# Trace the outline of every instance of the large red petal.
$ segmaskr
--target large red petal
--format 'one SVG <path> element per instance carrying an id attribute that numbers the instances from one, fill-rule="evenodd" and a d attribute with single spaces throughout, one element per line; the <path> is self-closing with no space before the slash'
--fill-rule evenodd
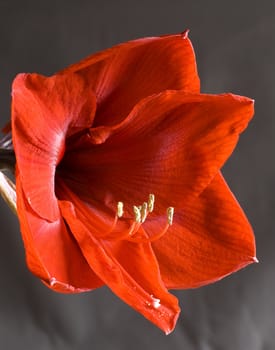
<path id="1" fill-rule="evenodd" d="M 98 109 L 95 121 L 95 125 L 114 125 L 125 118 L 137 102 L 150 95 L 170 89 L 177 90 L 184 90 L 190 93 L 199 93 L 199 83 L 194 52 L 190 41 L 187 36 L 187 32 L 182 34 L 159 37 L 146 38 L 125 43 L 91 56 L 77 64 L 71 66 L 64 71 L 65 73 L 69 71 L 77 72 L 86 78 L 97 97 L 98 105 Z"/>
<path id="2" fill-rule="evenodd" d="M 127 242 L 116 243 L 97 239 L 89 228 L 91 225 L 89 217 L 82 216 L 82 209 L 80 212 L 70 201 L 60 201 L 60 206 L 64 217 L 90 266 L 108 287 L 124 301 L 143 315 L 167 333 L 169 333 L 173 330 L 180 311 L 177 300 L 175 297 L 168 293 L 162 282 L 159 271 L 158 265 L 151 247 L 150 243 L 142 244 L 138 244 Z"/>
<path id="3" fill-rule="evenodd" d="M 103 133 L 106 140 L 101 144 L 83 144 L 81 148 L 66 153 L 59 169 L 68 186 L 84 200 L 90 203 L 103 203 L 114 210 L 118 201 L 124 201 L 126 211 L 131 209 L 133 204 L 138 205 L 147 200 L 149 193 L 155 193 L 157 200 L 155 212 L 159 215 L 167 206 L 183 207 L 206 187 L 230 155 L 238 141 L 239 133 L 243 131 L 253 114 L 253 101 L 247 98 L 231 95 L 187 95 L 178 91 L 170 91 L 149 98 L 138 104 L 125 121 L 113 128 L 103 128 L 99 133 Z"/>
<path id="4" fill-rule="evenodd" d="M 153 248 L 159 262 L 162 278 L 167 288 L 191 288 L 196 287 L 213 282 L 247 265 L 256 261 L 255 254 L 255 244 L 252 229 L 239 205 L 220 174 L 219 173 L 210 184 L 195 201 L 178 211 L 169 232 L 159 240 L 153 243 Z"/>
<path id="5" fill-rule="evenodd" d="M 49 222 L 37 216 L 28 204 L 24 195 L 20 179 L 17 179 L 16 185 L 17 191 L 17 208 L 20 221 L 21 231 L 25 247 L 27 263 L 30 270 L 52 289 L 59 292 L 68 293 L 74 293 L 81 292 L 97 288 L 104 284 L 95 274 L 87 263 L 77 243 L 71 234 L 70 230 L 63 221 L 62 216 L 54 222 Z"/>
<path id="6" fill-rule="evenodd" d="M 13 142 L 22 186 L 30 205 L 41 217 L 53 221 L 59 219 L 59 211 L 54 191 L 54 176 L 56 166 L 62 157 L 65 149 L 65 138 L 82 128 L 91 126 L 95 112 L 96 104 L 92 91 L 87 91 L 84 81 L 76 75 L 59 75 L 48 78 L 34 74 L 19 74 L 14 81 L 12 91 L 12 126 Z"/>

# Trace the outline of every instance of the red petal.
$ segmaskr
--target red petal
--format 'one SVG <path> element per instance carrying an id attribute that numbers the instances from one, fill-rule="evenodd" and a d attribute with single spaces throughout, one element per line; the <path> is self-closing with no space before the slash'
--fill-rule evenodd
<path id="1" fill-rule="evenodd" d="M 167 206 L 183 207 L 206 187 L 232 152 L 238 140 L 239 135 L 245 128 L 253 113 L 253 102 L 247 98 L 231 95 L 187 95 L 181 92 L 169 91 L 147 99 L 136 106 L 127 119 L 116 127 L 105 129 L 108 136 L 105 142 L 101 144 L 83 144 L 83 148 L 67 154 L 60 165 L 60 170 L 69 187 L 84 200 L 94 205 L 94 202 L 102 203 L 114 210 L 117 201 L 121 201 L 131 209 L 133 204 L 138 205 L 147 200 L 149 193 L 155 193 L 157 200 L 158 207 L 162 212 Z"/>
<path id="2" fill-rule="evenodd" d="M 56 222 L 49 222 L 37 216 L 30 207 L 25 199 L 20 180 L 18 178 L 16 183 L 17 195 L 17 208 L 20 221 L 22 235 L 24 242 L 28 267 L 32 272 L 46 283 L 48 287 L 56 291 L 66 293 L 74 293 L 86 291 L 100 287 L 103 283 L 95 274 L 88 265 L 71 233 L 64 223 L 61 217 Z"/>
<path id="3" fill-rule="evenodd" d="M 174 328 L 180 310 L 179 309 L 177 299 L 168 293 L 161 280 L 157 262 L 151 247 L 150 243 L 144 244 L 138 244 L 121 241 L 118 243 L 96 239 L 93 233 L 93 223 L 90 216 L 82 215 L 89 208 L 84 204 L 80 204 L 79 200 L 75 199 L 73 204 L 67 201 L 60 201 L 60 206 L 64 217 L 71 229 L 87 261 L 91 267 L 107 286 L 124 301 L 143 315 L 167 333 L 170 333 Z M 70 199 L 76 197 L 71 192 Z M 62 195 L 66 196 L 65 191 Z"/>
<path id="4" fill-rule="evenodd" d="M 32 208 L 43 218 L 54 221 L 59 219 L 59 211 L 54 191 L 54 178 L 56 165 L 63 155 L 65 146 L 65 137 L 76 132 L 82 128 L 91 126 L 95 111 L 95 98 L 92 92 L 87 92 L 86 87 L 82 79 L 76 75 L 56 76 L 48 78 L 34 74 L 19 74 L 13 83 L 12 96 L 12 120 L 13 140 L 20 177 L 25 194 Z"/>
<path id="5" fill-rule="evenodd" d="M 150 95 L 170 89 L 177 90 L 185 90 L 186 92 L 199 93 L 199 81 L 194 53 L 190 40 L 183 34 L 148 38 L 133 41 L 123 44 L 93 55 L 82 61 L 66 69 L 65 72 L 71 71 L 80 73 L 89 83 L 91 88 L 96 93 L 98 104 L 98 109 L 95 121 L 95 125 L 113 125 L 124 119 L 135 105 L 142 99 Z"/>
<path id="6" fill-rule="evenodd" d="M 212 182 L 196 200 L 182 210 L 178 210 L 175 216 L 174 222 L 167 234 L 153 244 L 153 248 L 159 262 L 162 278 L 167 288 L 191 288 L 196 287 L 216 281 L 233 272 L 247 265 L 256 261 L 255 254 L 255 244 L 252 230 L 242 210 L 227 186 L 222 176 L 219 173 Z"/>

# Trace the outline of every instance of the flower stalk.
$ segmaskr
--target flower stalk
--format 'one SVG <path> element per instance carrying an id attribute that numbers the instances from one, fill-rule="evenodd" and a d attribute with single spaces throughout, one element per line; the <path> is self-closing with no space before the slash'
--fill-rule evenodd
<path id="1" fill-rule="evenodd" d="M 11 132 L 8 132 L 5 136 L 0 139 L 0 194 L 11 209 L 15 215 L 17 215 L 16 196 L 16 186 L 4 172 L 8 171 L 12 174 L 14 174 L 15 164 L 16 160 L 15 159 L 15 154 L 13 148 Z"/>
<path id="2" fill-rule="evenodd" d="M 16 190 L 15 185 L 1 170 L 0 173 L 0 193 L 3 198 L 15 215 L 17 215 L 16 196 Z"/>

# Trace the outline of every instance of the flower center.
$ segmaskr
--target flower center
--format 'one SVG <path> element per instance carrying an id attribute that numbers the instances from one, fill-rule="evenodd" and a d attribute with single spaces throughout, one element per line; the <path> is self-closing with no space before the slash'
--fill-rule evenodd
<path id="1" fill-rule="evenodd" d="M 129 218 L 124 218 L 124 204 L 120 200 L 117 204 L 117 208 L 115 217 L 113 223 L 108 231 L 104 233 L 104 235 L 99 238 L 109 239 L 113 239 L 128 240 L 132 242 L 139 243 L 151 242 L 155 241 L 163 236 L 167 231 L 173 222 L 174 208 L 169 206 L 166 211 L 166 223 L 162 229 L 157 232 L 153 234 L 148 234 L 143 226 L 149 214 L 153 212 L 154 208 L 155 198 L 154 194 L 150 194 L 147 202 L 145 202 L 141 205 L 133 205 L 133 217 Z M 118 221 L 123 219 L 130 223 L 128 226 L 120 235 L 117 230 Z"/>

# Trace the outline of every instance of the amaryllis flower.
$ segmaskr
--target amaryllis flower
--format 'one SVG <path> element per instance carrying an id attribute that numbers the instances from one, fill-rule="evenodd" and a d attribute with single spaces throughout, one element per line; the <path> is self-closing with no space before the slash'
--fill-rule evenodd
<path id="1" fill-rule="evenodd" d="M 189 38 L 185 34 L 147 38 L 126 43 L 94 55 L 48 78 L 37 74 L 19 74 L 14 81 L 12 89 L 12 133 L 16 164 L 17 208 L 29 269 L 53 290 L 66 293 L 76 293 L 90 290 L 106 285 L 119 297 L 167 333 L 173 330 L 180 311 L 177 298 L 168 292 L 169 289 L 198 287 L 215 281 L 255 261 L 254 237 L 250 226 L 242 210 L 227 186 L 219 171 L 234 149 L 240 133 L 244 130 L 253 114 L 253 100 L 231 94 L 215 95 L 200 94 L 194 53 Z"/>

